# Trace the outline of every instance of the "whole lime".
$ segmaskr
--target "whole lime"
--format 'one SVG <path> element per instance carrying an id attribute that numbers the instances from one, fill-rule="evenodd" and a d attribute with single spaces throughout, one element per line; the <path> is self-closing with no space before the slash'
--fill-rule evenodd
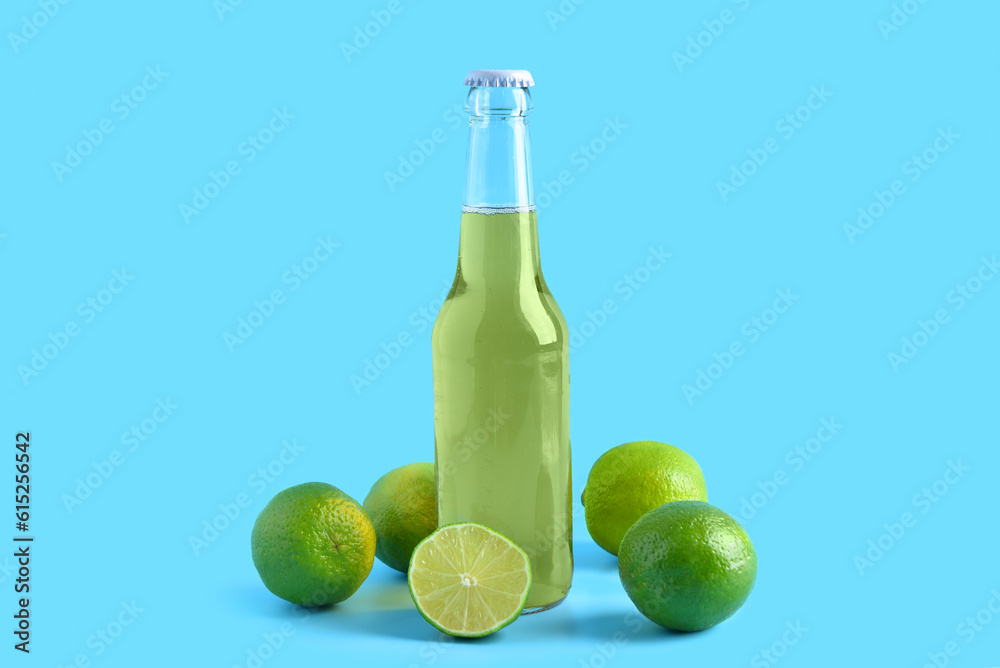
<path id="1" fill-rule="evenodd" d="M 682 500 L 707 500 L 705 480 L 698 463 L 684 451 L 671 445 L 655 441 L 634 441 L 607 450 L 593 465 L 581 496 L 588 531 L 597 544 L 612 554 L 619 555 L 619 545 L 626 532 L 644 514 L 666 503 Z"/>
<path id="2" fill-rule="evenodd" d="M 253 562 L 264 584 L 272 593 L 290 602 L 302 605 L 315 606 L 341 602 L 353 595 L 370 573 L 374 560 L 376 538 L 372 524 L 359 503 L 338 488 L 325 483 L 313 482 L 295 486 L 279 492 L 260 513 L 253 527 L 251 542 Z"/>
<path id="3" fill-rule="evenodd" d="M 438 526 L 434 463 L 421 462 L 407 465 L 389 471 L 375 482 L 364 501 L 363 506 L 372 522 L 376 535 L 376 555 L 383 563 L 406 574 L 412 553 L 417 544 L 436 530 Z"/>
<path id="4" fill-rule="evenodd" d="M 743 527 L 724 511 L 701 501 L 680 501 L 666 504 L 646 514 L 630 528 L 621 544 L 619 556 L 619 575 L 627 593 L 642 614 L 661 626 L 678 631 L 698 631 L 712 627 L 733 615 L 746 601 L 754 586 L 757 570 L 757 557 L 753 546 Z"/>

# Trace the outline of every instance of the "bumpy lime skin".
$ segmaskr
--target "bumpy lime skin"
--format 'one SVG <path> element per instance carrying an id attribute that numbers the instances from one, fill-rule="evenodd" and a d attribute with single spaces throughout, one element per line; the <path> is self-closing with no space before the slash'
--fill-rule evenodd
<path id="1" fill-rule="evenodd" d="M 251 537 L 252 558 L 263 583 L 273 594 L 292 603 L 312 607 L 338 603 L 352 596 L 368 576 L 374 563 L 375 533 L 371 523 L 360 504 L 346 493 L 327 483 L 313 482 L 295 486 L 278 493 L 261 512 L 254 525 Z"/>
<path id="2" fill-rule="evenodd" d="M 672 445 L 656 441 L 633 441 L 612 448 L 599 457 L 591 469 L 581 500 L 585 508 L 585 520 L 589 533 L 598 545 L 613 555 L 618 555 L 621 542 L 628 529 L 643 515 L 665 503 L 683 500 L 708 501 L 705 478 L 696 460 L 686 452 Z"/>
<path id="3" fill-rule="evenodd" d="M 619 575 L 627 593 L 643 615 L 670 630 L 691 632 L 708 629 L 729 618 L 744 604 L 754 587 L 757 571 L 757 557 L 752 543 L 741 525 L 722 510 L 701 501 L 679 501 L 666 504 L 646 514 L 630 528 L 622 542 L 619 557 Z"/>
<path id="4" fill-rule="evenodd" d="M 386 565 L 406 574 L 412 553 L 417 544 L 433 532 L 437 527 L 436 489 L 434 463 L 422 462 L 402 466 L 387 473 L 376 481 L 363 502 L 363 506 L 373 524 L 376 534 L 376 557 Z"/>

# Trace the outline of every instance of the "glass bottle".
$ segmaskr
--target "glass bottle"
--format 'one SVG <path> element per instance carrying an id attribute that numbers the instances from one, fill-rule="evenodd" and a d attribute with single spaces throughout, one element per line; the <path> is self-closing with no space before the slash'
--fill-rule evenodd
<path id="1" fill-rule="evenodd" d="M 542 276 L 532 182 L 528 118 L 533 106 L 528 88 L 533 84 L 530 73 L 522 70 L 477 70 L 469 73 L 467 107 L 470 117 L 466 183 L 463 200 L 458 266 L 453 286 L 436 319 L 432 337 L 435 413 L 435 453 L 439 523 L 478 522 L 507 536 L 528 553 L 534 580 L 524 612 L 534 612 L 556 606 L 567 594 L 572 578 L 572 503 L 570 458 L 568 336 L 566 323 Z"/>

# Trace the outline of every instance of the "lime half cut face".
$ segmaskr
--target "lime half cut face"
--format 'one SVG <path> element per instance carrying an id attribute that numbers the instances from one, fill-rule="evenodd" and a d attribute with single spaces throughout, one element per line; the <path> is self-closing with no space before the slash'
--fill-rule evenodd
<path id="1" fill-rule="evenodd" d="M 452 636 L 475 637 L 489 635 L 514 621 L 523 610 L 531 585 L 530 562 L 525 552 L 506 537 L 484 526 L 472 523 L 461 523 L 442 526 L 416 546 L 412 554 L 408 574 L 410 592 L 418 610 L 425 619 L 441 631 Z"/>

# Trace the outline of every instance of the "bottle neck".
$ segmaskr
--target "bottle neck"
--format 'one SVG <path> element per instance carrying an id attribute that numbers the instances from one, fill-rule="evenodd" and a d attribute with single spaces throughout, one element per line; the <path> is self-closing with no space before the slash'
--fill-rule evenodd
<path id="1" fill-rule="evenodd" d="M 528 116 L 533 108 L 528 88 L 500 87 L 472 87 L 468 95 L 466 107 L 470 115 L 470 127 L 467 157 L 467 175 L 463 201 L 463 211 L 487 212 L 499 209 L 526 212 L 534 209 Z"/>
<path id="2" fill-rule="evenodd" d="M 466 290 L 473 292 L 483 292 L 484 300 L 509 301 L 514 294 L 537 293 L 541 274 L 536 218 L 534 212 L 496 213 L 487 215 L 465 211 L 462 217 L 458 264 L 458 273 Z"/>

